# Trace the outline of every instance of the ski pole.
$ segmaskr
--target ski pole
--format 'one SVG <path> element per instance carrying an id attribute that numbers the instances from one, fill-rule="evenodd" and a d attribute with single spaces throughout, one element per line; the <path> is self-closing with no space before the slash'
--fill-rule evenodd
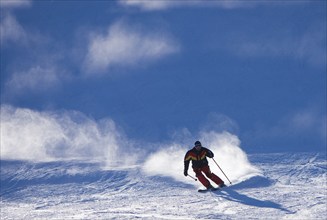
<path id="1" fill-rule="evenodd" d="M 196 181 L 197 181 L 197 179 L 190 175 L 188 175 L 189 177 Z"/>
<path id="2" fill-rule="evenodd" d="M 214 159 L 215 158 L 212 158 L 213 160 L 221 171 L 225 176 L 231 185 L 232 185 L 232 183 L 223 171 L 218 164 Z"/>

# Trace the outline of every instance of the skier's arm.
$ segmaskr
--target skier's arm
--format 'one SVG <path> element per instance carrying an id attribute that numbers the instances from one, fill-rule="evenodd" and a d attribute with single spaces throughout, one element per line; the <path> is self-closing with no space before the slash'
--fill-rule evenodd
<path id="1" fill-rule="evenodd" d="M 188 153 L 187 153 L 184 158 L 184 175 L 187 176 L 188 175 L 188 171 L 190 160 L 189 156 L 188 158 Z"/>

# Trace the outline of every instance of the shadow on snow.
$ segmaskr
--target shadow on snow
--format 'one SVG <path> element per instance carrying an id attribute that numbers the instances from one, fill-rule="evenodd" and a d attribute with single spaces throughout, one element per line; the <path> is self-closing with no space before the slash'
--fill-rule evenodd
<path id="1" fill-rule="evenodd" d="M 213 192 L 216 194 L 227 200 L 240 203 L 245 205 L 257 207 L 262 208 L 272 208 L 287 212 L 290 213 L 292 212 L 287 209 L 282 207 L 282 205 L 268 200 L 261 200 L 239 193 L 236 191 L 232 189 L 227 189 L 225 190 Z"/>
<path id="2" fill-rule="evenodd" d="M 268 187 L 274 184 L 275 181 L 265 177 L 261 176 L 256 176 L 235 185 L 232 185 L 227 188 L 218 191 L 214 191 L 213 193 L 218 195 L 223 198 L 227 200 L 240 203 L 245 205 L 263 208 L 272 208 L 287 212 L 288 213 L 293 213 L 287 209 L 282 207 L 282 205 L 268 200 L 260 200 L 240 193 L 234 190 L 238 190 L 248 188 L 261 188 Z"/>

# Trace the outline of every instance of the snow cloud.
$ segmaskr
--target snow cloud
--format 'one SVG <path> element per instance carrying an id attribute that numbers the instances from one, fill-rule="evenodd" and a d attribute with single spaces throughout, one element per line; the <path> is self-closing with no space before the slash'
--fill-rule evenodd
<path id="1" fill-rule="evenodd" d="M 6 49 L 7 47 L 19 54 L 15 58 L 14 62 L 9 62 L 4 70 L 3 77 L 5 84 L 4 96 L 8 97 L 11 96 L 19 95 L 25 92 L 36 92 L 54 88 L 61 84 L 61 81 L 69 79 L 70 77 L 67 70 L 64 70 L 63 59 L 69 57 L 68 51 L 63 51 L 62 46 L 57 46 L 60 44 L 49 37 L 42 34 L 37 31 L 32 31 L 23 27 L 11 13 L 4 13 L 3 18 L 0 23 L 1 45 L 2 49 Z"/>
<path id="2" fill-rule="evenodd" d="M 211 112 L 213 113 L 208 114 L 207 118 L 206 119 L 201 127 L 201 130 L 204 132 L 208 132 L 213 131 L 222 132 L 227 131 L 234 134 L 238 132 L 239 131 L 239 127 L 236 121 L 235 121 L 226 115 L 219 113 Z"/>
<path id="3" fill-rule="evenodd" d="M 256 1 L 233 0 L 221 0 L 217 1 L 207 0 L 198 0 L 178 1 L 156 0 L 157 1 L 141 0 L 120 0 L 119 3 L 126 7 L 135 7 L 145 11 L 164 10 L 172 8 L 181 7 L 213 7 L 225 9 L 245 8 L 254 7 L 259 5 L 270 4 L 282 4 L 277 1 L 276 2 L 268 0 Z M 292 3 L 285 3 L 288 4 L 296 4 L 296 2 Z"/>
<path id="4" fill-rule="evenodd" d="M 90 160 L 99 162 L 103 162 L 105 166 L 110 167 L 125 164 L 125 160 L 133 164 L 135 157 L 131 154 L 127 154 L 127 149 L 131 143 L 126 141 L 123 134 L 119 130 L 114 122 L 110 119 L 104 119 L 100 121 L 96 121 L 85 116 L 82 113 L 73 111 L 55 112 L 41 112 L 5 105 L 1 107 L 1 159 L 11 159 L 40 161 L 76 159 L 81 160 Z"/>
<path id="5" fill-rule="evenodd" d="M 32 5 L 32 1 L 28 0 L 2 0 L 1 2 L 0 0 L 0 5 L 2 9 L 19 8 L 24 7 L 28 7 Z"/>
<path id="6" fill-rule="evenodd" d="M 11 78 L 6 84 L 7 92 L 8 90 L 10 94 L 20 94 L 27 91 L 42 91 L 53 88 L 59 85 L 60 83 L 60 75 L 59 70 L 55 69 L 55 67 L 43 68 L 45 67 L 35 66 L 37 67 L 33 67 L 27 71 L 14 73 L 11 77 Z"/>
<path id="7" fill-rule="evenodd" d="M 46 111 L 38 111 L 22 108 L 17 108 L 7 105 L 1 105 L 1 159 L 24 160 L 28 160 L 38 162 L 42 161 L 65 160 L 84 160 L 104 163 L 104 167 L 109 168 L 119 167 L 143 163 L 142 167 L 144 172 L 150 175 L 161 175 L 173 177 L 177 180 L 189 183 L 190 181 L 183 176 L 183 161 L 186 151 L 191 148 L 194 140 L 189 140 L 192 138 L 174 140 L 170 143 L 158 143 L 154 144 L 146 143 L 141 144 L 127 138 L 122 130 L 118 127 L 114 121 L 108 118 L 96 121 L 77 111 L 58 111 L 54 112 Z M 227 175 L 231 181 L 241 181 L 255 175 L 259 175 L 260 171 L 250 164 L 245 153 L 240 149 L 240 142 L 237 136 L 227 132 L 204 131 L 197 134 L 203 145 L 214 151 L 216 160 Z M 224 179 L 224 176 L 210 158 L 209 161 L 212 171 Z M 153 154 L 148 153 L 154 149 Z M 142 149 L 137 147 L 142 145 Z M 193 174 L 190 168 L 190 174 Z"/>
<path id="8" fill-rule="evenodd" d="M 28 7 L 32 5 L 32 2 L 28 0 L 2 0 L 1 2 L 0 0 L 1 12 L 0 32 L 1 42 L 1 48 L 9 42 L 20 43 L 26 43 L 29 37 L 28 35 L 29 35 L 26 31 L 13 15 L 12 11 L 19 8 L 24 8 Z"/>
<path id="9" fill-rule="evenodd" d="M 176 5 L 176 2 L 174 1 L 167 1 L 161 0 L 153 1 L 135 0 L 120 0 L 119 3 L 124 6 L 131 7 L 138 7 L 144 10 L 159 10 L 166 9 L 174 5 Z"/>
<path id="10" fill-rule="evenodd" d="M 232 182 L 244 180 L 257 175 L 261 175 L 260 170 L 253 166 L 249 161 L 246 154 L 240 147 L 240 141 L 237 136 L 227 132 L 219 132 L 212 131 L 208 132 L 200 132 L 199 138 L 204 146 L 210 149 L 214 152 L 215 156 L 214 158 L 221 168 Z M 150 155 L 145 162 L 143 168 L 144 172 L 150 175 L 158 175 L 169 176 L 179 181 L 191 183 L 189 179 L 183 176 L 184 165 L 183 160 L 186 152 L 193 146 L 193 142 L 190 142 L 189 146 L 182 146 L 182 144 L 178 143 L 167 144 L 163 146 L 156 152 Z M 213 161 L 214 160 L 209 159 L 209 165 L 212 171 L 222 178 L 227 184 L 228 181 Z M 189 174 L 195 176 L 190 165 Z"/>
<path id="11" fill-rule="evenodd" d="M 217 1 L 205 0 L 198 0 L 180 1 L 176 1 L 158 0 L 154 1 L 142 0 L 120 0 L 120 4 L 124 6 L 131 7 L 137 7 L 141 9 L 146 11 L 159 10 L 163 10 L 171 8 L 180 7 L 187 7 L 194 6 L 192 7 L 207 6 L 214 6 L 224 8 L 230 8 L 241 7 L 245 6 L 244 1 L 232 0 L 234 1 L 226 0 Z"/>
<path id="12" fill-rule="evenodd" d="M 98 73 L 102 74 L 114 66 L 132 66 L 137 64 L 140 62 L 144 63 L 156 60 L 170 54 L 176 53 L 179 49 L 178 44 L 170 37 L 166 34 L 160 31 L 146 31 L 127 24 L 123 22 L 117 22 L 110 27 L 106 34 L 93 34 L 89 43 L 85 64 L 89 74 L 93 74 Z"/>
<path id="13" fill-rule="evenodd" d="M 1 47 L 5 44 L 9 42 L 25 42 L 27 39 L 27 34 L 23 27 L 19 24 L 14 16 L 9 13 L 5 13 L 5 15 L 1 16 L 0 30 L 0 34 L 2 46 Z"/>
<path id="14" fill-rule="evenodd" d="M 249 36 L 249 40 L 244 37 L 241 39 L 237 39 L 229 44 L 231 45 L 230 50 L 240 56 L 245 57 L 289 57 L 293 59 L 305 61 L 311 65 L 321 67 L 321 66 L 325 67 L 326 63 L 326 35 L 325 28 L 311 27 L 307 32 L 294 36 L 281 32 L 278 36 L 268 37 L 261 37 L 260 39 L 256 39 L 256 37 Z"/>

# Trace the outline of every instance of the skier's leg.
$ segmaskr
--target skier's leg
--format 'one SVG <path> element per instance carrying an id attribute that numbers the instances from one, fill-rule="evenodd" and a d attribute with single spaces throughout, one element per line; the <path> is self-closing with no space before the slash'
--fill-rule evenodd
<path id="1" fill-rule="evenodd" d="M 196 175 L 196 176 L 203 185 L 207 188 L 211 186 L 211 185 L 208 179 L 205 178 L 201 171 L 201 169 L 193 169 Z"/>
<path id="2" fill-rule="evenodd" d="M 218 176 L 211 172 L 210 168 L 208 167 L 210 166 L 207 166 L 203 168 L 203 172 L 204 172 L 206 176 L 218 185 L 220 185 L 224 183 Z"/>

